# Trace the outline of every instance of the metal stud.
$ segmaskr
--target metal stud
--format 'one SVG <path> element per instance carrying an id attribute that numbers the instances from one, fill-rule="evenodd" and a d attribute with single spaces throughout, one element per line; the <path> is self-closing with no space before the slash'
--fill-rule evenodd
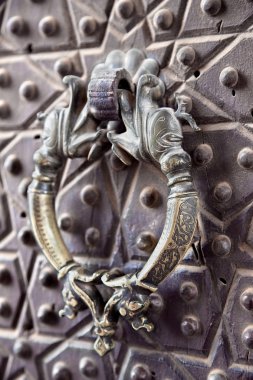
<path id="1" fill-rule="evenodd" d="M 52 371 L 52 379 L 55 380 L 72 380 L 72 375 L 67 365 L 63 362 L 58 362 L 54 364 Z"/>
<path id="2" fill-rule="evenodd" d="M 253 167 L 253 149 L 252 149 L 248 147 L 244 147 L 239 153 L 237 159 L 238 164 L 243 168 L 246 169 L 252 169 Z"/>
<path id="3" fill-rule="evenodd" d="M 157 293 L 151 293 L 150 296 L 151 308 L 152 312 L 156 313 L 160 313 L 163 309 L 164 307 L 164 303 L 163 299 L 161 295 Z"/>
<path id="4" fill-rule="evenodd" d="M 46 287 L 50 288 L 55 287 L 58 285 L 58 281 L 56 273 L 52 268 L 46 267 L 42 269 L 39 276 L 39 280 L 44 287 Z"/>
<path id="5" fill-rule="evenodd" d="M 73 219 L 70 214 L 66 213 L 64 213 L 59 217 L 58 222 L 59 228 L 63 230 L 64 231 L 70 231 L 72 227 L 73 223 Z"/>
<path id="6" fill-rule="evenodd" d="M 229 183 L 228 183 L 224 181 L 219 183 L 215 186 L 214 191 L 213 193 L 216 200 L 220 202 L 226 202 L 230 200 L 232 195 L 232 189 Z"/>
<path id="7" fill-rule="evenodd" d="M 129 19 L 133 15 L 135 7 L 134 4 L 135 3 L 131 0 L 119 0 L 116 6 L 116 11 L 118 16 L 124 19 Z"/>
<path id="8" fill-rule="evenodd" d="M 34 236 L 32 231 L 29 227 L 25 226 L 22 228 L 21 228 L 18 234 L 18 237 L 19 239 L 23 244 L 28 246 L 36 244 L 35 243 L 35 241 Z"/>
<path id="9" fill-rule="evenodd" d="M 0 87 L 4 87 L 4 88 L 9 86 L 11 82 L 11 78 L 9 72 L 4 68 L 0 68 Z"/>
<path id="10" fill-rule="evenodd" d="M 196 54 L 195 55 L 195 50 L 190 46 L 185 46 L 181 48 L 177 51 L 176 57 L 178 61 L 178 62 L 186 66 L 190 66 L 194 63 Z"/>
<path id="11" fill-rule="evenodd" d="M 19 37 L 22 36 L 27 33 L 28 29 L 28 26 L 26 22 L 23 17 L 19 16 L 12 16 L 7 22 L 7 29 L 9 32 L 10 33 L 15 35 Z"/>
<path id="12" fill-rule="evenodd" d="M 11 110 L 9 105 L 5 100 L 1 99 L 0 100 L 0 117 L 1 119 L 5 119 L 9 117 L 11 113 Z"/>
<path id="13" fill-rule="evenodd" d="M 152 208 L 157 206 L 159 202 L 160 196 L 159 192 L 153 187 L 149 186 L 147 186 L 141 191 L 139 199 L 142 205 L 148 207 L 148 208 Z"/>
<path id="14" fill-rule="evenodd" d="M 219 369 L 215 369 L 211 371 L 210 371 L 207 377 L 207 380 L 227 380 L 228 378 L 224 372 L 225 371 L 223 371 Z"/>
<path id="15" fill-rule="evenodd" d="M 173 22 L 173 14 L 171 10 L 167 8 L 168 9 L 161 9 L 155 13 L 153 20 L 154 25 L 157 29 L 166 30 L 167 30 L 172 26 Z"/>
<path id="16" fill-rule="evenodd" d="M 96 19 L 94 17 L 90 16 L 85 16 L 81 18 L 79 22 L 79 29 L 82 34 L 86 36 L 89 36 L 94 35 L 98 28 L 98 24 Z"/>
<path id="17" fill-rule="evenodd" d="M 72 73 L 73 69 L 73 64 L 72 60 L 68 57 L 64 57 L 57 60 L 54 65 L 54 71 L 58 73 L 61 77 L 63 77 Z"/>
<path id="18" fill-rule="evenodd" d="M 208 164 L 213 158 L 213 151 L 210 145 L 206 144 L 199 144 L 195 149 L 193 153 L 193 159 L 195 164 L 200 166 Z"/>
<path id="19" fill-rule="evenodd" d="M 98 202 L 100 195 L 100 193 L 98 188 L 96 185 L 88 184 L 82 190 L 80 194 L 80 199 L 81 197 L 82 202 L 90 206 L 94 206 Z"/>
<path id="20" fill-rule="evenodd" d="M 0 264 L 0 284 L 3 285 L 8 285 L 12 282 L 12 278 L 11 273 L 7 267 L 6 265 L 2 264 Z"/>
<path id="21" fill-rule="evenodd" d="M 221 0 L 202 0 L 200 4 L 201 8 L 202 11 L 210 16 L 214 16 L 218 14 L 221 9 L 221 4 L 222 6 Z"/>
<path id="22" fill-rule="evenodd" d="M 79 369 L 81 374 L 88 378 L 96 378 L 98 374 L 98 368 L 96 363 L 93 359 L 85 357 L 84 357 L 80 360 L 79 365 Z"/>
<path id="23" fill-rule="evenodd" d="M 235 87 L 237 85 L 239 77 L 238 75 L 238 71 L 234 68 L 230 66 L 225 68 L 221 71 L 219 78 L 221 84 L 226 87 L 231 88 Z"/>
<path id="24" fill-rule="evenodd" d="M 87 229 L 85 233 L 85 244 L 90 247 L 94 247 L 98 245 L 100 241 L 100 232 L 97 228 L 93 227 L 91 227 Z"/>
<path id="25" fill-rule="evenodd" d="M 9 154 L 5 160 L 4 165 L 5 170 L 7 170 L 10 174 L 14 175 L 18 175 L 21 173 L 22 169 L 21 161 L 20 160 L 16 155 L 12 154 L 10 156 Z"/>
<path id="26" fill-rule="evenodd" d="M 58 315 L 53 308 L 54 307 L 50 304 L 44 304 L 40 306 L 37 313 L 37 316 L 40 321 L 41 322 L 47 325 L 54 325 L 58 323 L 59 319 Z"/>
<path id="27" fill-rule="evenodd" d="M 253 349 L 253 325 L 248 325 L 244 330 L 242 334 L 242 341 L 247 348 L 249 349 Z"/>
<path id="28" fill-rule="evenodd" d="M 152 376 L 151 372 L 148 366 L 144 364 L 135 364 L 131 370 L 130 377 L 131 380 L 151 380 Z"/>
<path id="29" fill-rule="evenodd" d="M 12 312 L 12 309 L 10 304 L 5 298 L 1 297 L 0 300 L 0 317 L 7 319 L 11 316 Z"/>
<path id="30" fill-rule="evenodd" d="M 13 347 L 13 353 L 18 357 L 22 359 L 27 359 L 31 358 L 32 354 L 32 349 L 28 341 L 27 341 L 23 338 L 17 339 Z"/>
<path id="31" fill-rule="evenodd" d="M 188 281 L 186 281 L 182 283 L 180 287 L 180 295 L 183 300 L 188 303 L 188 302 L 192 302 L 197 300 L 198 296 L 198 289 L 195 283 Z"/>
<path id="32" fill-rule="evenodd" d="M 184 335 L 188 337 L 192 336 L 197 335 L 201 332 L 201 327 L 200 320 L 195 316 L 189 315 L 191 316 L 185 316 L 182 321 L 181 324 L 181 330 L 183 334 Z"/>
<path id="33" fill-rule="evenodd" d="M 214 254 L 218 256 L 223 257 L 229 254 L 231 250 L 231 241 L 229 237 L 225 235 L 218 235 L 213 239 L 212 244 L 212 250 Z"/>
<path id="34" fill-rule="evenodd" d="M 38 96 L 38 88 L 36 84 L 32 81 L 30 80 L 26 80 L 28 81 L 25 81 L 20 85 L 19 92 L 20 97 L 28 101 L 32 101 L 36 99 Z"/>
<path id="35" fill-rule="evenodd" d="M 54 17 L 49 15 L 40 20 L 39 25 L 39 30 L 41 33 L 43 35 L 47 37 L 51 37 L 56 35 L 59 29 L 59 25 L 57 19 Z"/>
<path id="36" fill-rule="evenodd" d="M 136 242 L 138 248 L 143 251 L 150 252 L 154 247 L 156 243 L 156 239 L 152 233 L 147 231 L 143 231 L 145 232 L 141 232 L 137 237 Z"/>
<path id="37" fill-rule="evenodd" d="M 251 311 L 253 310 L 253 289 L 252 287 L 248 287 L 241 295 L 240 298 L 240 302 L 241 304 L 246 310 Z"/>

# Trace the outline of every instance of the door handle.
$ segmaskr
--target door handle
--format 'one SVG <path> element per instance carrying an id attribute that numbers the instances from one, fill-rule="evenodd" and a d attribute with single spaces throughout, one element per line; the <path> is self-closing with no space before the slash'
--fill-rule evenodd
<path id="1" fill-rule="evenodd" d="M 64 81 L 70 89 L 70 102 L 67 108 L 55 109 L 47 115 L 41 113 L 37 117 L 44 121 L 43 143 L 40 149 L 34 154 L 35 169 L 32 182 L 29 188 L 29 208 L 32 227 L 38 244 L 49 261 L 59 273 L 59 277 L 64 279 L 63 295 L 65 306 L 60 315 L 73 319 L 86 303 L 92 314 L 97 337 L 94 348 L 102 356 L 114 347 L 113 337 L 119 316 L 126 318 L 135 330 L 144 329 L 151 332 L 154 327 L 148 316 L 148 310 L 150 303 L 150 294 L 156 291 L 158 286 L 175 268 L 191 244 L 197 220 L 198 197 L 193 185 L 191 174 L 191 157 L 182 148 L 183 135 L 180 120 L 186 120 L 195 131 L 199 130 L 194 120 L 186 110 L 184 99 L 179 97 L 177 101 L 178 110 L 162 106 L 165 89 L 164 84 L 158 76 L 159 68 L 156 60 L 146 58 L 140 50 L 133 49 L 126 54 L 119 51 L 110 53 L 105 62 L 94 68 L 88 87 L 88 98 L 86 102 L 86 88 L 84 82 L 79 78 L 72 76 L 65 77 Z M 153 252 L 141 270 L 130 274 L 125 274 L 115 269 L 110 270 L 106 269 L 91 273 L 72 258 L 63 240 L 57 225 L 54 206 L 56 178 L 66 158 L 84 157 L 84 153 L 87 149 L 87 144 L 92 144 L 88 156 L 90 160 L 99 158 L 109 141 L 116 155 L 128 166 L 133 158 L 152 164 L 159 168 L 168 180 L 168 189 L 166 219 L 161 236 Z M 109 121 L 121 119 L 125 126 L 125 132 L 121 133 L 108 127 L 100 127 L 101 121 Z M 113 292 L 111 297 L 105 302 L 98 289 L 97 284 L 112 288 Z"/>

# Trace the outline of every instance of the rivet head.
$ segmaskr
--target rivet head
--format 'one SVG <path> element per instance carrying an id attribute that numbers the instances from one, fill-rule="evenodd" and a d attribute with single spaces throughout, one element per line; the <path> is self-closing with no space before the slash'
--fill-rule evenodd
<path id="1" fill-rule="evenodd" d="M 211 371 L 210 371 L 207 377 L 207 380 L 227 380 L 228 378 L 224 372 L 225 371 L 223 371 L 219 369 L 215 369 Z"/>
<path id="2" fill-rule="evenodd" d="M 6 265 L 2 264 L 0 264 L 0 284 L 3 285 L 8 285 L 12 282 L 12 278 L 10 270 L 8 269 Z"/>
<path id="3" fill-rule="evenodd" d="M 225 235 L 218 235 L 213 239 L 212 244 L 212 250 L 214 254 L 221 257 L 225 256 L 229 254 L 231 250 L 231 241 L 229 237 Z"/>
<path id="4" fill-rule="evenodd" d="M 0 100 L 0 117 L 1 119 L 5 119 L 9 117 L 11 113 L 11 110 L 9 105 L 5 100 L 1 99 Z"/>
<path id="5" fill-rule="evenodd" d="M 126 166 L 113 152 L 110 157 L 110 164 L 113 170 L 118 171 L 120 171 L 126 168 Z"/>
<path id="6" fill-rule="evenodd" d="M 58 281 L 56 272 L 52 268 L 46 267 L 42 269 L 39 276 L 39 280 L 41 284 L 45 287 L 52 288 L 57 286 L 58 285 Z"/>
<path id="7" fill-rule="evenodd" d="M 10 174 L 14 175 L 18 175 L 21 173 L 22 169 L 21 161 L 20 160 L 16 155 L 12 154 L 10 156 L 9 154 L 5 160 L 4 165 L 5 170 L 7 170 Z"/>
<path id="8" fill-rule="evenodd" d="M 47 325 L 54 325 L 58 323 L 59 319 L 58 315 L 50 304 L 44 304 L 40 306 L 37 313 L 37 316 L 40 321 L 41 322 Z"/>
<path id="9" fill-rule="evenodd" d="M 70 231 L 72 227 L 73 223 L 72 217 L 67 213 L 63 213 L 59 218 L 58 221 L 59 228 L 64 231 Z"/>
<path id="10" fill-rule="evenodd" d="M 23 244 L 28 246 L 36 244 L 35 243 L 35 241 L 34 236 L 32 231 L 29 227 L 25 226 L 21 228 L 18 234 L 18 237 L 19 239 Z"/>
<path id="11" fill-rule="evenodd" d="M 199 144 L 195 149 L 193 153 L 193 159 L 195 164 L 200 166 L 208 164 L 213 158 L 213 151 L 210 145 L 206 144 Z"/>
<path id="12" fill-rule="evenodd" d="M 182 299 L 186 302 L 192 302 L 197 300 L 198 296 L 198 289 L 195 283 L 188 281 L 186 281 L 182 283 L 180 287 L 180 295 Z"/>
<path id="13" fill-rule="evenodd" d="M 57 19 L 54 17 L 49 15 L 40 20 L 39 25 L 39 30 L 42 34 L 43 35 L 47 37 L 51 37 L 57 34 L 57 33 L 59 29 L 59 25 Z"/>
<path id="14" fill-rule="evenodd" d="M 29 185 L 30 185 L 32 180 L 31 177 L 26 177 L 22 179 L 18 186 L 18 193 L 24 197 L 27 197 L 27 193 Z"/>
<path id="15" fill-rule="evenodd" d="M 163 299 L 161 295 L 157 293 L 151 293 L 149 299 L 150 297 L 150 307 L 152 311 L 152 312 L 156 313 L 160 313 L 163 309 L 164 307 L 164 303 Z"/>
<path id="16" fill-rule="evenodd" d="M 32 355 L 32 349 L 30 345 L 25 339 L 21 338 L 17 340 L 16 340 L 13 347 L 13 353 L 18 357 L 22 359 L 29 359 Z"/>
<path id="17" fill-rule="evenodd" d="M 178 62 L 186 66 L 190 66 L 194 63 L 196 54 L 195 55 L 195 50 L 190 46 L 185 46 L 181 48 L 177 51 L 176 57 L 178 61 Z"/>
<path id="18" fill-rule="evenodd" d="M 124 19 L 128 19 L 133 15 L 135 7 L 134 6 L 134 2 L 131 0 L 119 0 L 116 6 L 116 12 L 118 16 Z"/>
<path id="19" fill-rule="evenodd" d="M 241 304 L 246 310 L 251 311 L 253 310 L 253 288 L 251 287 L 249 288 L 248 288 L 241 294 L 240 298 L 240 302 Z"/>
<path id="20" fill-rule="evenodd" d="M 160 196 L 159 192 L 153 187 L 149 186 L 147 186 L 141 191 L 140 196 L 139 198 L 142 205 L 147 207 L 150 208 L 156 207 L 158 204 Z"/>
<path id="21" fill-rule="evenodd" d="M 52 371 L 52 379 L 55 380 L 72 380 L 72 375 L 66 364 L 63 362 L 58 362 L 54 364 Z"/>
<path id="22" fill-rule="evenodd" d="M 25 81 L 20 85 L 19 92 L 20 97 L 27 100 L 27 101 L 31 101 L 35 100 L 38 96 L 38 88 L 36 84 L 32 81 L 28 80 L 26 81 Z"/>
<path id="23" fill-rule="evenodd" d="M 248 325 L 244 330 L 242 334 L 242 341 L 245 346 L 249 349 L 253 349 L 253 325 Z"/>
<path id="24" fill-rule="evenodd" d="M 68 57 L 64 57 L 57 60 L 54 65 L 54 71 L 58 73 L 61 77 L 63 77 L 72 73 L 73 69 L 73 64 L 72 60 Z"/>
<path id="25" fill-rule="evenodd" d="M 83 357 L 80 361 L 79 363 L 79 367 L 80 373 L 88 378 L 96 378 L 98 374 L 98 368 L 94 360 L 90 358 Z"/>
<path id="26" fill-rule="evenodd" d="M 198 318 L 194 316 L 185 316 L 182 321 L 181 324 L 181 330 L 183 334 L 184 335 L 189 337 L 192 336 L 199 334 L 201 331 L 201 326 L 200 322 Z"/>
<path id="27" fill-rule="evenodd" d="M 172 26 L 173 22 L 173 14 L 171 10 L 169 9 L 161 9 L 155 13 L 153 20 L 154 25 L 157 29 L 166 30 L 170 28 Z"/>
<path id="28" fill-rule="evenodd" d="M 219 78 L 221 84 L 226 87 L 231 88 L 235 87 L 237 85 L 239 77 L 238 75 L 238 71 L 234 68 L 229 66 L 229 67 L 224 68 L 221 72 Z"/>
<path id="29" fill-rule="evenodd" d="M 151 372 L 148 366 L 144 364 L 135 364 L 131 370 L 130 377 L 131 380 L 151 380 L 152 376 Z"/>
<path id="30" fill-rule="evenodd" d="M 8 71 L 4 68 L 0 68 L 0 87 L 4 87 L 4 88 L 9 86 L 11 82 L 11 77 Z"/>
<path id="31" fill-rule="evenodd" d="M 11 316 L 12 312 L 11 306 L 7 300 L 5 298 L 1 297 L 0 300 L 0 317 L 7 319 Z"/>
<path id="32" fill-rule="evenodd" d="M 90 206 L 94 206 L 98 202 L 100 195 L 100 193 L 98 188 L 96 185 L 88 184 L 81 190 L 80 197 L 83 203 L 84 203 Z"/>
<path id="33" fill-rule="evenodd" d="M 237 159 L 238 164 L 243 168 L 246 169 L 252 169 L 253 167 L 253 149 L 252 149 L 248 147 L 244 147 L 239 153 Z"/>
<path id="34" fill-rule="evenodd" d="M 26 22 L 23 17 L 19 16 L 12 16 L 7 22 L 7 28 L 8 32 L 17 36 L 21 36 L 25 34 L 28 30 L 28 26 Z"/>
<path id="35" fill-rule="evenodd" d="M 202 11 L 210 16 L 214 16 L 218 14 L 221 8 L 222 2 L 221 4 L 221 0 L 202 0 L 200 4 L 201 8 Z"/>
<path id="36" fill-rule="evenodd" d="M 221 182 L 216 185 L 213 192 L 215 199 L 220 202 L 226 202 L 230 200 L 232 195 L 232 189 L 229 183 L 225 182 Z"/>
<path id="37" fill-rule="evenodd" d="M 94 247 L 98 245 L 100 241 L 100 232 L 97 228 L 93 227 L 91 227 L 87 229 L 85 233 L 85 244 L 90 247 Z"/>
<path id="38" fill-rule="evenodd" d="M 136 242 L 138 249 L 142 250 L 143 251 L 150 252 L 154 247 L 156 243 L 156 239 L 152 233 L 147 231 L 143 231 L 145 232 L 141 232 L 137 237 Z"/>
<path id="39" fill-rule="evenodd" d="M 79 22 L 79 28 L 80 32 L 84 34 L 86 36 L 92 36 L 96 32 L 98 28 L 98 24 L 96 19 L 94 17 L 90 16 L 85 16 L 81 18 Z"/>

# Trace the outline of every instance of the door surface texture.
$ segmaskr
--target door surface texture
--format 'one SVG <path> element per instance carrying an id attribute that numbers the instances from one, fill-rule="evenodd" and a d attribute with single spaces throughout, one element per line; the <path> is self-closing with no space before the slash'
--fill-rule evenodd
<path id="1" fill-rule="evenodd" d="M 253 111 L 253 0 L 0 0 L 0 328 L 0 380 L 237 380 L 253 380 Z M 149 65 L 157 67 L 156 76 L 165 87 L 163 106 L 175 111 L 180 101 L 190 118 L 185 118 L 201 130 L 196 132 L 186 120 L 181 120 L 183 136 L 182 149 L 191 162 L 191 174 L 198 199 L 197 224 L 191 244 L 179 262 L 151 295 L 148 317 L 154 326 L 153 331 L 134 329 L 124 317 L 125 310 L 120 309 L 114 339 L 115 347 L 103 356 L 94 349 L 95 336 L 93 318 L 85 303 L 74 319 L 59 316 L 59 311 L 64 308 L 63 281 L 47 260 L 37 242 L 29 211 L 28 190 L 35 167 L 33 156 L 43 144 L 44 121 L 40 113 L 47 114 L 56 109 L 66 109 L 71 101 L 69 85 L 64 77 L 71 75 L 81 78 L 85 90 L 80 100 L 85 104 L 93 67 L 106 61 L 115 66 L 124 55 L 130 67 L 136 49 L 145 61 L 142 73 L 148 75 Z M 60 233 L 71 256 L 92 273 L 103 268 L 109 270 L 118 268 L 125 274 L 140 270 L 150 257 L 163 231 L 167 210 L 168 180 L 159 168 L 149 162 L 132 158 L 123 163 L 117 150 L 112 150 L 109 140 L 103 145 L 103 132 L 112 128 L 113 122 L 102 121 L 100 127 L 101 139 L 92 150 L 95 159 L 88 160 L 87 155 L 91 146 L 76 159 L 64 158 L 56 179 L 55 215 Z M 102 296 L 108 299 L 112 291 L 102 289 Z M 118 124 L 124 133 L 124 125 L 120 119 Z"/>

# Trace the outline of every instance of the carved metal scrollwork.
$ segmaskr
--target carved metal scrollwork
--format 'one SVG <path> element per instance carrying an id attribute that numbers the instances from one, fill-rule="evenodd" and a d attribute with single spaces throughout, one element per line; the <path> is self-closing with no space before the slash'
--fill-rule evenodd
<path id="1" fill-rule="evenodd" d="M 183 137 L 180 119 L 186 120 L 195 131 L 199 130 L 191 116 L 187 113 L 184 103 L 179 101 L 177 110 L 162 106 L 165 89 L 164 83 L 158 78 L 159 68 L 155 60 L 145 58 L 142 52 L 132 48 L 126 55 L 120 51 L 113 51 L 107 58 L 106 62 L 95 67 L 92 74 L 88 89 L 88 100 L 86 96 L 85 85 L 81 79 L 73 76 L 64 77 L 64 82 L 68 85 L 71 95 L 69 107 L 60 109 L 55 109 L 47 115 L 39 114 L 39 118 L 44 121 L 44 130 L 43 145 L 34 155 L 35 169 L 29 191 L 29 205 L 31 222 L 37 241 L 46 257 L 59 273 L 59 277 L 64 279 L 63 297 L 66 305 L 59 315 L 73 319 L 81 309 L 84 303 L 88 306 L 93 316 L 96 336 L 95 349 L 102 356 L 114 347 L 113 338 L 119 315 L 127 319 L 135 330 L 143 328 L 150 332 L 155 326 L 148 320 L 147 313 L 150 303 L 150 294 L 156 291 L 158 284 L 166 278 L 176 266 L 189 247 L 196 226 L 198 198 L 193 186 L 191 174 L 191 158 L 182 148 Z M 148 260 L 140 271 L 132 274 L 124 274 L 116 270 L 102 270 L 92 273 L 73 260 L 61 236 L 56 221 L 54 205 L 56 177 L 66 158 L 84 157 L 87 144 L 91 145 L 88 156 L 89 160 L 97 159 L 109 143 L 117 156 L 128 166 L 133 159 L 149 162 L 160 168 L 168 180 L 167 214 L 163 231 L 159 241 Z M 105 301 L 98 289 L 99 284 L 113 289 L 112 297 Z M 126 130 L 120 134 L 110 121 L 122 119 Z M 101 121 L 108 121 L 107 126 L 101 126 Z"/>

